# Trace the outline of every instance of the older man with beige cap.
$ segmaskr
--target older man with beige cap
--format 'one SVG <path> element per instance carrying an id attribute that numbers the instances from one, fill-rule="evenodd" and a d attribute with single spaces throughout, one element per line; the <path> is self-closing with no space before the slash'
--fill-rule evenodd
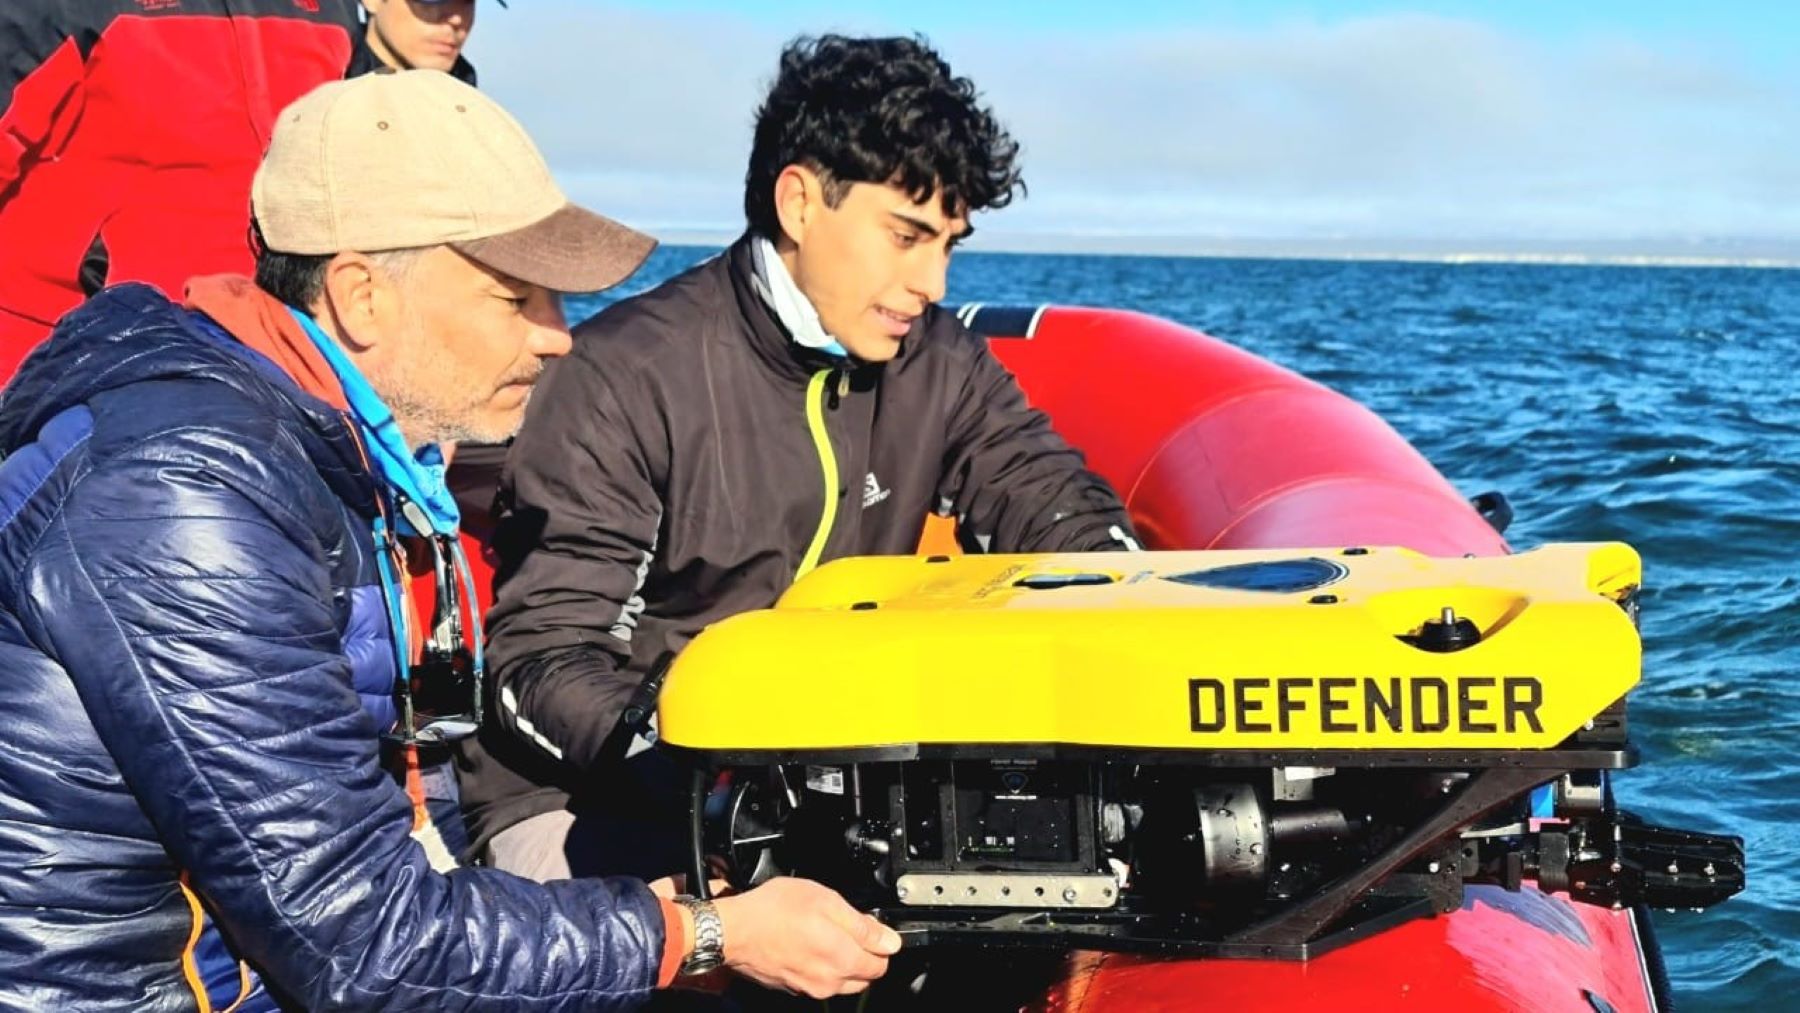
<path id="1" fill-rule="evenodd" d="M 180 306 L 142 285 L 107 289 L 65 319 L 0 397 L 0 706 L 9 715 L 0 784 L 0 1008 L 602 1009 L 632 1006 L 681 976 L 724 965 L 762 983 L 820 996 L 857 991 L 883 972 L 899 938 L 819 885 L 785 878 L 709 904 L 622 878 L 534 884 L 494 870 L 458 867 L 431 822 L 423 783 L 432 750 L 474 727 L 481 707 L 482 660 L 461 650 L 463 624 L 477 624 L 437 445 L 460 438 L 502 439 L 516 427 L 542 363 L 570 348 L 556 292 L 600 288 L 625 278 L 652 248 L 649 238 L 567 202 L 521 127 L 488 99 L 444 74 L 419 70 L 325 85 L 283 112 L 252 196 L 263 243 L 256 278 L 196 278 Z M 409 551 L 441 574 L 429 622 L 416 623 L 404 573 Z"/>

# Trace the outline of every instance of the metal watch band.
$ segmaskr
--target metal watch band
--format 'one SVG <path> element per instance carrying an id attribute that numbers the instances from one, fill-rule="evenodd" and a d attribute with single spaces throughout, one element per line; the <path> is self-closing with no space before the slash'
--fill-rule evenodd
<path id="1" fill-rule="evenodd" d="M 712 901 L 682 895 L 673 898 L 673 902 L 687 909 L 692 914 L 694 925 L 694 946 L 679 968 L 678 974 L 685 976 L 702 974 L 721 966 L 724 961 L 723 941 L 724 937 L 723 924 Z"/>

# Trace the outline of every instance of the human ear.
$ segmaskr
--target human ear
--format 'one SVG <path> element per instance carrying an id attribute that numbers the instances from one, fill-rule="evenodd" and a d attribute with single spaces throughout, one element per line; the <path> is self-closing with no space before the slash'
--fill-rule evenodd
<path id="1" fill-rule="evenodd" d="M 335 255 L 325 266 L 320 305 L 313 311 L 316 317 L 330 320 L 338 337 L 352 354 L 365 354 L 376 349 L 384 332 L 384 304 L 389 299 L 383 289 L 392 283 L 377 272 L 373 263 L 363 254 L 348 252 Z"/>
<path id="2" fill-rule="evenodd" d="M 802 243 L 807 228 L 817 217 L 823 205 L 823 182 L 814 170 L 799 164 L 790 164 L 783 169 L 775 181 L 775 211 L 780 228 L 787 239 L 796 244 Z"/>

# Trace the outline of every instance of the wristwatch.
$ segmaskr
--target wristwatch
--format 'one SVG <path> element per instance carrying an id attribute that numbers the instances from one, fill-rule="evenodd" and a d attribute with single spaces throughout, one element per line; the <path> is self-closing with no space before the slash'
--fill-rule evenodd
<path id="1" fill-rule="evenodd" d="M 723 924 L 712 902 L 685 895 L 673 897 L 673 902 L 688 910 L 692 916 L 694 924 L 694 946 L 677 970 L 679 976 L 695 976 L 709 972 L 724 964 L 724 939 Z"/>

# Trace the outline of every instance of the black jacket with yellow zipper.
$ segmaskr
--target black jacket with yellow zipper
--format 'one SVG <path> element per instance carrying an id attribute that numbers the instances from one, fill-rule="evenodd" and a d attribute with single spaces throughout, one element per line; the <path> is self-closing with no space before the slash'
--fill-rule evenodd
<path id="1" fill-rule="evenodd" d="M 658 288 L 610 307 L 576 329 L 573 354 L 548 367 L 504 470 L 495 540 L 501 563 L 488 628 L 492 695 L 487 728 L 461 750 L 462 791 L 477 846 L 520 820 L 605 791 L 608 763 L 624 753 L 620 717 L 656 660 L 679 650 L 708 623 L 772 604 L 799 574 L 835 557 L 914 552 L 928 512 L 957 518 L 959 538 L 970 551 L 1079 551 L 1134 547 L 1120 499 L 1051 428 L 979 338 L 935 306 L 916 321 L 898 358 L 884 365 L 856 365 L 795 345 L 754 287 L 752 247 L 747 239 Z"/>

